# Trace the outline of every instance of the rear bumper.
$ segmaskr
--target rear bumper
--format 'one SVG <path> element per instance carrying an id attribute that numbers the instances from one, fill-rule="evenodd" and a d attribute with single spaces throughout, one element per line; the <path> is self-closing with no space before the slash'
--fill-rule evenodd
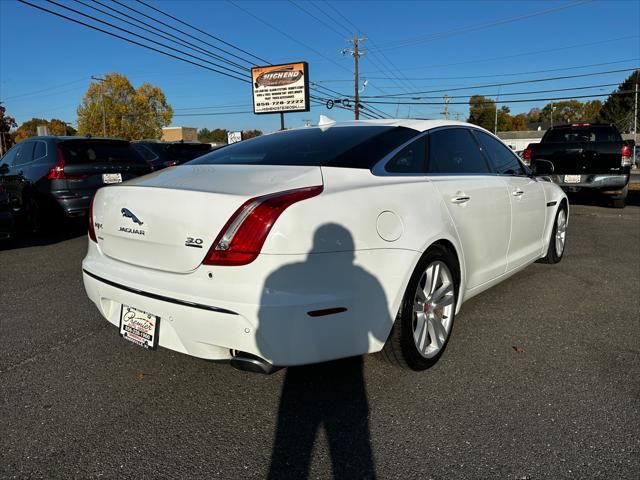
<path id="1" fill-rule="evenodd" d="M 629 182 L 630 174 L 625 174 L 610 175 L 604 174 L 576 174 L 575 176 L 580 175 L 580 182 L 570 183 L 565 181 L 567 176 L 573 174 L 555 174 L 551 176 L 552 181 L 557 184 L 566 191 L 573 192 L 584 189 L 597 190 L 602 193 L 619 194 Z"/>
<path id="2" fill-rule="evenodd" d="M 289 366 L 315 363 L 378 351 L 382 348 L 390 330 L 398 307 L 397 292 L 403 292 L 410 272 L 419 256 L 416 252 L 397 250 L 380 250 L 356 252 L 357 261 L 354 265 L 353 252 L 319 253 L 317 261 L 311 261 L 304 255 L 261 255 L 251 264 L 241 267 L 201 267 L 188 274 L 176 274 L 132 266 L 106 257 L 95 243 L 89 242 L 88 254 L 83 263 L 83 280 L 87 294 L 104 317 L 115 326 L 119 326 L 121 305 L 127 305 L 160 316 L 159 346 L 200 358 L 220 360 L 230 359 L 233 351 L 242 351 L 262 358 L 275 366 Z M 325 316 L 310 316 L 310 312 L 337 307 L 347 309 Z M 362 262 L 368 265 L 379 265 L 382 270 L 371 275 L 357 265 Z M 387 280 L 385 285 L 376 282 L 375 277 Z"/>
<path id="3" fill-rule="evenodd" d="M 85 193 L 76 193 L 72 191 L 59 191 L 57 192 L 52 192 L 53 196 L 57 203 L 61 208 L 65 216 L 70 217 L 79 217 L 88 215 L 89 208 L 93 193 L 89 194 Z"/>

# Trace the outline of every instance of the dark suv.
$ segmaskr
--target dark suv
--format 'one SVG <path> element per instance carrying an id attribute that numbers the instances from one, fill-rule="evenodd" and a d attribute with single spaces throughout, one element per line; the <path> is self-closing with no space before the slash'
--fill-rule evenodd
<path id="1" fill-rule="evenodd" d="M 132 147 L 129 141 L 115 139 L 80 137 L 33 137 L 19 143 L 9 150 L 0 160 L 0 185 L 7 193 L 17 222 L 31 231 L 37 231 L 42 227 L 43 221 L 52 219 L 59 215 L 69 218 L 87 215 L 91 199 L 96 190 L 106 184 L 118 183 L 149 172 L 150 168 L 145 161 Z"/>
<path id="2" fill-rule="evenodd" d="M 164 142 L 153 140 L 132 141 L 132 145 L 155 171 L 169 166 L 178 165 L 194 159 L 203 155 L 209 152 L 213 149 L 210 144 L 179 142 Z"/>

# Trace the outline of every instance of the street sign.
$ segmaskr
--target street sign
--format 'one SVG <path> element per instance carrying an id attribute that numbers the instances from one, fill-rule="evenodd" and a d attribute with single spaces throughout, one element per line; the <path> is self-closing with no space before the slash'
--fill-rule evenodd
<path id="1" fill-rule="evenodd" d="M 251 69 L 253 93 L 254 114 L 298 112 L 310 111 L 308 69 L 308 62 L 299 62 L 287 64 L 257 67 Z"/>

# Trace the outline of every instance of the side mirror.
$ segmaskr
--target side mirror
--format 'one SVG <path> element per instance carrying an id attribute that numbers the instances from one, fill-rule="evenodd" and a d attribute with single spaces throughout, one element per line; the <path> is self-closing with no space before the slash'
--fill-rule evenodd
<path id="1" fill-rule="evenodd" d="M 5 174 L 9 173 L 9 168 L 8 164 L 4 163 L 1 165 L 0 166 L 0 173 L 1 175 L 5 175 Z"/>
<path id="2" fill-rule="evenodd" d="M 531 169 L 534 175 L 541 176 L 550 175 L 554 173 L 554 167 L 553 163 L 547 160 L 537 159 L 531 163 Z"/>

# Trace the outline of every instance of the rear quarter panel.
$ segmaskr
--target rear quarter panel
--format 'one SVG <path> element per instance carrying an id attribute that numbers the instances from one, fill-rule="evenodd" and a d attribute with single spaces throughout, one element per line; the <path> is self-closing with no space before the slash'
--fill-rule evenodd
<path id="1" fill-rule="evenodd" d="M 386 299 L 386 314 L 371 319 L 370 331 L 390 330 L 399 308 L 409 279 L 420 257 L 430 245 L 439 240 L 448 240 L 456 250 L 461 268 L 461 291 L 464 291 L 465 274 L 463 257 L 452 221 L 443 205 L 439 193 L 426 177 L 406 177 L 374 176 L 369 170 L 322 167 L 324 189 L 323 194 L 290 206 L 276 222 L 262 250 L 263 254 L 314 254 L 354 251 L 353 264 L 373 276 L 381 287 Z M 380 350 L 383 341 L 370 351 Z"/>

